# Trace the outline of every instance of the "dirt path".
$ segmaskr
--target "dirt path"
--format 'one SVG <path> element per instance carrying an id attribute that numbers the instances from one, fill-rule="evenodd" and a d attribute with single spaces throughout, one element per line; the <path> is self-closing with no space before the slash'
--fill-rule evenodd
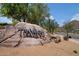
<path id="1" fill-rule="evenodd" d="M 53 42 L 46 44 L 42 46 L 41 45 L 39 46 L 32 46 L 26 47 L 20 48 L 22 47 L 14 48 L 0 48 L 0 55 L 14 55 L 12 56 L 16 55 L 20 55 L 31 56 L 29 55 L 36 56 L 41 56 L 39 55 L 44 56 L 48 55 L 46 56 L 60 55 L 69 55 L 67 56 L 72 55 L 78 55 L 79 57 L 79 45 L 70 41 L 63 41 L 57 44 Z M 75 50 L 78 52 L 77 54 L 72 51 Z"/>

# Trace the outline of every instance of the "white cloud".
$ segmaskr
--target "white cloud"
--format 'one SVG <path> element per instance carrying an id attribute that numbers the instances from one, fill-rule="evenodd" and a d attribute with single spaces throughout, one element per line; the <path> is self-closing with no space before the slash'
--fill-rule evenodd
<path id="1" fill-rule="evenodd" d="M 48 20 L 48 17 L 45 17 L 46 20 Z"/>
<path id="2" fill-rule="evenodd" d="M 71 21 L 74 20 L 78 20 L 79 22 L 79 14 L 75 14 L 72 18 Z"/>
<path id="3" fill-rule="evenodd" d="M 52 20 L 54 20 L 54 17 L 52 16 L 48 17 Z"/>
<path id="4" fill-rule="evenodd" d="M 48 16 L 50 17 L 45 17 L 46 21 L 47 20 L 49 19 L 54 20 L 54 17 L 52 16 Z"/>

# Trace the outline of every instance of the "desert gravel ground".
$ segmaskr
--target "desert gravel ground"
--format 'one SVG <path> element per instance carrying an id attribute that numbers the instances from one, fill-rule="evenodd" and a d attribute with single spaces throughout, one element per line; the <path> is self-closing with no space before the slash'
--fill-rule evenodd
<path id="1" fill-rule="evenodd" d="M 0 55 L 5 56 L 3 55 L 7 56 L 5 55 L 12 56 L 64 56 L 62 55 L 67 56 L 79 56 L 79 44 L 69 41 L 63 41 L 59 43 L 57 43 L 51 42 L 43 45 L 42 47 L 41 45 L 35 46 L 23 47 L 19 47 L 11 48 L 13 47 L 9 48 L 11 47 L 8 48 L 4 47 L 0 48 Z M 78 52 L 76 53 L 72 52 L 75 50 Z"/>

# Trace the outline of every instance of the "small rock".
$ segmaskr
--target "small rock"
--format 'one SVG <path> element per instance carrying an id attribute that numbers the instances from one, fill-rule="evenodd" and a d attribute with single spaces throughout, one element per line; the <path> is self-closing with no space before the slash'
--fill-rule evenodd
<path id="1" fill-rule="evenodd" d="M 55 40 L 55 43 L 57 43 L 61 42 L 61 39 L 58 35 Z"/>
<path id="2" fill-rule="evenodd" d="M 66 36 L 65 36 L 62 38 L 66 41 L 68 41 L 70 39 Z"/>
<path id="3" fill-rule="evenodd" d="M 78 52 L 75 50 L 72 51 L 77 54 Z"/>

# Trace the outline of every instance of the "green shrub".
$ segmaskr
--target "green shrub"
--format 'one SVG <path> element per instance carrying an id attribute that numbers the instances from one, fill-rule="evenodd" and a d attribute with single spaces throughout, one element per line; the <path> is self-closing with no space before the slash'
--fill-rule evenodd
<path id="1" fill-rule="evenodd" d="M 78 33 L 79 35 L 79 30 L 75 30 L 74 33 Z"/>
<path id="2" fill-rule="evenodd" d="M 17 23 L 17 21 L 12 21 L 12 25 L 15 26 Z"/>
<path id="3" fill-rule="evenodd" d="M 0 27 L 1 26 L 9 25 L 7 23 L 0 23 Z"/>

